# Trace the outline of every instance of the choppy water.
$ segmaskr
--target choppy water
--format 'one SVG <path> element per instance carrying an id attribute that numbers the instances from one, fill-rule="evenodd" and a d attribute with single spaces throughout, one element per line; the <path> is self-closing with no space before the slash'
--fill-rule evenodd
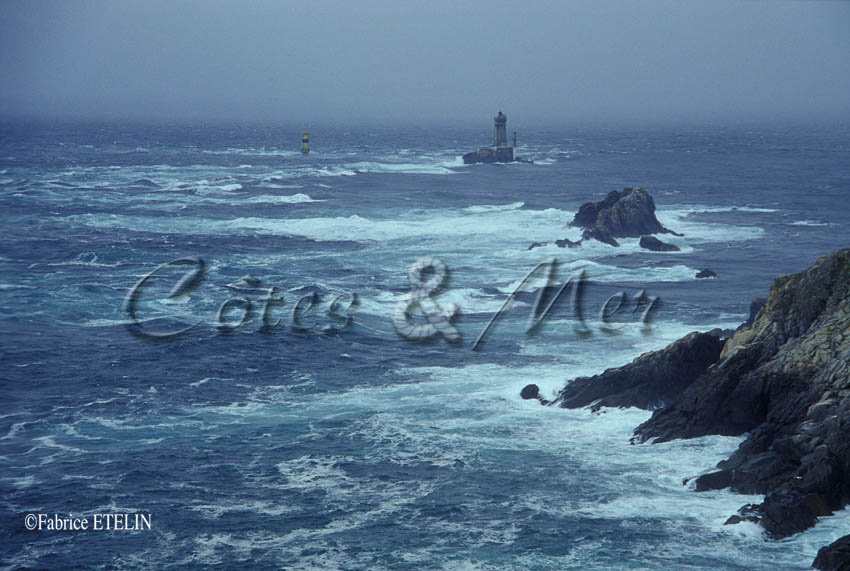
<path id="1" fill-rule="evenodd" d="M 0 555 L 8 567 L 183 567 L 197 565 L 366 569 L 807 568 L 819 546 L 850 531 L 850 519 L 844 512 L 787 541 L 766 541 L 755 526 L 721 526 L 740 505 L 760 498 L 724 492 L 696 493 L 681 483 L 733 452 L 740 439 L 713 437 L 657 445 L 629 446 L 630 431 L 650 414 L 639 410 L 573 411 L 545 408 L 518 398 L 522 386 L 533 381 L 549 396 L 571 378 L 628 362 L 693 330 L 735 327 L 745 318 L 750 298 L 764 295 L 776 274 L 800 271 L 821 255 L 848 245 L 847 215 L 850 210 L 850 137 L 843 128 L 528 131 L 521 134 L 521 153 L 536 164 L 463 166 L 458 156 L 489 137 L 486 131 L 371 129 L 312 129 L 313 153 L 299 154 L 300 127 L 3 124 L 0 147 L 0 335 L 2 339 Z M 567 225 L 580 204 L 628 185 L 650 189 L 663 222 L 686 236 L 661 238 L 681 246 L 681 253 L 653 253 L 626 238 L 619 249 L 593 243 L 571 250 L 550 245 L 528 251 L 531 242 L 580 237 Z M 436 303 L 458 305 L 461 343 L 409 343 L 392 328 L 393 309 L 411 289 L 407 269 L 421 256 L 438 257 L 452 276 Z M 583 315 L 592 335 L 580 338 L 569 302 L 560 303 L 534 337 L 524 333 L 534 294 L 521 295 L 474 353 L 470 345 L 529 270 L 551 256 L 563 262 L 560 280 L 583 268 L 588 276 Z M 163 263 L 188 256 L 202 257 L 207 270 L 196 291 L 170 300 L 166 294 L 185 268 L 172 268 L 141 297 L 138 313 L 146 330 L 198 323 L 180 338 L 154 343 L 128 331 L 124 297 L 137 281 Z M 29 512 L 93 517 L 97 513 L 151 513 L 150 531 L 26 531 L 24 518 Z M 608 295 L 641 290 L 662 300 L 649 333 L 628 318 L 615 336 L 601 331 L 597 312 Z M 216 328 L 218 307 L 235 296 L 254 301 L 255 318 L 230 334 Z M 341 324 L 325 311 L 333 297 L 358 295 L 350 328 L 328 335 L 320 326 Z M 291 311 L 299 298 L 313 290 L 322 296 L 318 310 L 303 319 L 315 329 L 293 332 Z M 284 302 L 272 312 L 282 327 L 263 331 L 259 300 L 272 285 Z M 257 289 L 226 287 L 248 273 L 263 282 Z M 246 302 L 238 302 L 226 317 L 235 325 Z M 703 267 L 719 273 L 715 280 L 694 279 Z"/>

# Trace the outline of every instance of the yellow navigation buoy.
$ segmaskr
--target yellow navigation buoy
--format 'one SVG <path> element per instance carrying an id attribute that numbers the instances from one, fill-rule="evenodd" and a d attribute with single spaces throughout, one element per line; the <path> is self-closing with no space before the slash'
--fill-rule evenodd
<path id="1" fill-rule="evenodd" d="M 308 131 L 303 131 L 302 137 L 301 150 L 302 154 L 307 154 L 310 150 L 309 135 Z"/>

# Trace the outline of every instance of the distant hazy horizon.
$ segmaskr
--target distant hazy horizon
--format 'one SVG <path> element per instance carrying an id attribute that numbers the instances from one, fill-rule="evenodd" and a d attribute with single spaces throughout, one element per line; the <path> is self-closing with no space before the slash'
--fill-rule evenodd
<path id="1" fill-rule="evenodd" d="M 416 4 L 378 2 L 254 2 L 246 6 L 230 2 L 55 2 L 6 2 L 0 25 L 0 118 L 83 119 L 221 123 L 242 122 L 287 125 L 452 125 L 487 128 L 495 111 L 505 110 L 514 128 L 592 124 L 800 123 L 850 120 L 850 3 L 809 1 L 689 2 L 538 2 L 525 7 L 502 1 L 464 3 L 457 6 L 445 1 Z"/>

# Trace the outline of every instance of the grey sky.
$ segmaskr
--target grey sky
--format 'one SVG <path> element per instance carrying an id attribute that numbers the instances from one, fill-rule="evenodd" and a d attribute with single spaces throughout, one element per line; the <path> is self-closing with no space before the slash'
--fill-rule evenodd
<path id="1" fill-rule="evenodd" d="M 299 123 L 387 121 L 479 122 L 499 108 L 525 122 L 634 121 L 850 118 L 850 2 L 787 1 L 560 1 L 324 1 L 320 0 L 232 2 L 210 0 L 6 1 L 0 7 L 0 115 L 20 114 L 185 119 L 241 119 Z"/>

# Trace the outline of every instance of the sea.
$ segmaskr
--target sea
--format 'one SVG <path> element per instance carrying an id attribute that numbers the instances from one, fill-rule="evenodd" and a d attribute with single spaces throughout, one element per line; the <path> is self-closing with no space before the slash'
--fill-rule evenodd
<path id="1" fill-rule="evenodd" d="M 755 524 L 723 525 L 740 506 L 763 499 L 726 490 L 697 493 L 690 480 L 729 456 L 744 438 L 712 436 L 657 444 L 630 444 L 631 432 L 652 413 L 637 409 L 566 410 L 519 398 L 521 389 L 534 382 L 547 400 L 572 379 L 623 365 L 692 331 L 736 328 L 747 318 L 751 299 L 766 296 L 777 275 L 799 272 L 829 252 L 850 246 L 850 124 L 520 127 L 517 154 L 534 163 L 463 165 L 461 155 L 491 140 L 489 127 L 309 125 L 312 150 L 300 153 L 301 125 L 6 120 L 0 124 L 0 562 L 4 568 L 417 569 L 807 569 L 820 547 L 850 532 L 850 514 L 841 511 L 791 539 L 769 540 Z M 581 204 L 626 187 L 644 187 L 654 197 L 660 222 L 683 236 L 658 235 L 680 251 L 650 252 L 628 237 L 617 248 L 594 241 L 562 249 L 554 241 L 581 237 L 569 224 Z M 717 277 L 695 278 L 705 268 Z"/>

